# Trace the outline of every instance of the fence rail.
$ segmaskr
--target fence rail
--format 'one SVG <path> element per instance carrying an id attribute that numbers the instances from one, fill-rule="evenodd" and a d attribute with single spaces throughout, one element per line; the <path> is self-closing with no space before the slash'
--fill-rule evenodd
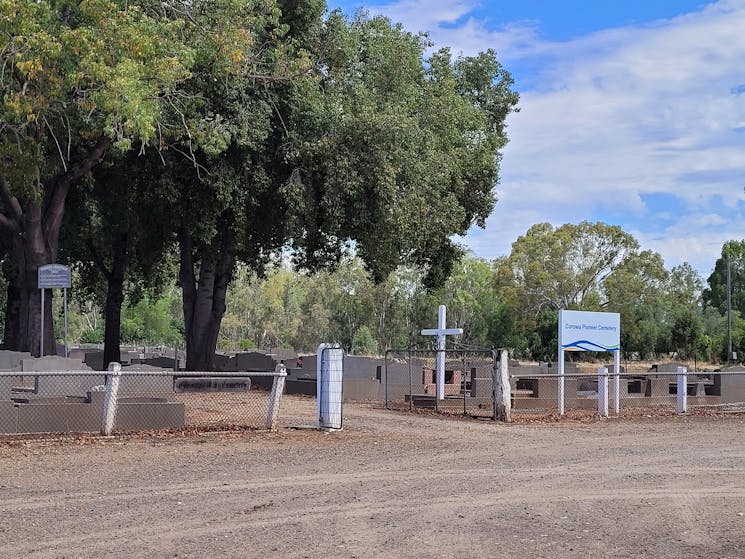
<path id="1" fill-rule="evenodd" d="M 627 415 L 654 412 L 684 413 L 699 410 L 745 410 L 745 371 L 707 372 L 689 372 L 683 368 L 676 372 L 624 372 L 616 375 L 612 372 L 594 374 L 582 373 L 567 374 L 563 376 L 564 390 L 564 406 L 566 412 L 587 411 L 597 412 L 601 415 Z M 562 377 L 555 374 L 519 374 L 510 376 L 512 417 L 519 417 L 523 415 L 560 414 L 559 387 Z"/>
<path id="2" fill-rule="evenodd" d="M 0 436 L 21 435 L 40 433 L 102 433 L 143 431 L 186 428 L 209 429 L 251 428 L 256 429 L 275 429 L 286 373 L 285 365 L 278 365 L 276 371 L 212 372 L 190 372 L 121 370 L 119 363 L 112 363 L 108 371 L 0 372 Z"/>

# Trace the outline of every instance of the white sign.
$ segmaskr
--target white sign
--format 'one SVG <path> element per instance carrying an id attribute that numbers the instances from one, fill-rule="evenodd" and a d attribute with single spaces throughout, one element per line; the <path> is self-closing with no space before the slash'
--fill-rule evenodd
<path id="1" fill-rule="evenodd" d="M 620 314 L 613 313 L 559 310 L 559 351 L 585 351 L 614 352 L 620 350 Z"/>
<path id="2" fill-rule="evenodd" d="M 38 288 L 41 289 L 64 288 L 71 288 L 71 275 L 70 270 L 67 266 L 56 264 L 51 264 L 49 265 L 40 266 L 38 270 Z"/>

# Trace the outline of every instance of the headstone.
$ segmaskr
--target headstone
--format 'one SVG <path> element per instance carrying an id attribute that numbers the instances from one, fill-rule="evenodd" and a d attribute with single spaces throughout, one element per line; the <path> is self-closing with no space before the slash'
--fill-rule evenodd
<path id="1" fill-rule="evenodd" d="M 88 366 L 94 370 L 100 371 L 104 369 L 103 364 L 103 351 L 95 350 L 97 351 L 89 351 L 85 353 L 84 361 Z"/>
<path id="2" fill-rule="evenodd" d="M 162 357 L 148 358 L 144 359 L 144 364 L 165 369 L 174 369 L 174 358 L 165 357 L 161 356 Z"/>
<path id="3" fill-rule="evenodd" d="M 0 350 L 0 370 L 13 371 L 17 371 L 21 370 L 21 364 L 22 360 L 31 358 L 31 354 L 27 352 L 22 352 L 7 350 Z"/>
<path id="4" fill-rule="evenodd" d="M 213 358 L 213 363 L 215 371 L 224 372 L 236 371 L 235 364 L 235 360 L 228 355 L 222 354 L 215 354 Z"/>
<path id="5" fill-rule="evenodd" d="M 273 371 L 275 368 L 278 362 L 268 355 L 257 352 L 249 352 L 245 353 L 239 353 L 235 355 L 235 366 L 237 371 Z"/>
<path id="6" fill-rule="evenodd" d="M 38 397 L 84 396 L 93 386 L 104 384 L 104 375 L 96 373 L 80 360 L 54 356 L 45 356 L 40 358 L 22 359 L 21 371 L 28 374 L 50 372 L 62 372 L 67 371 L 86 372 L 90 370 L 91 374 L 52 375 L 36 374 L 35 379 L 34 394 Z"/>
<path id="7" fill-rule="evenodd" d="M 133 397 L 172 398 L 174 391 L 174 377 L 173 370 L 169 368 L 163 368 L 145 364 L 134 364 L 121 367 L 122 374 L 120 375 L 118 392 L 121 397 Z M 148 373 L 163 373 L 161 374 L 146 374 L 138 375 L 137 372 Z"/>

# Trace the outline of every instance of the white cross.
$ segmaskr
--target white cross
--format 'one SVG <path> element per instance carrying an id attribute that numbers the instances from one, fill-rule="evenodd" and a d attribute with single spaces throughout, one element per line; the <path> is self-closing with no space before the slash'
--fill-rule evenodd
<path id="1" fill-rule="evenodd" d="M 446 305 L 440 305 L 438 311 L 438 327 L 435 329 L 425 329 L 421 331 L 421 335 L 437 336 L 437 349 L 438 349 L 436 361 L 436 392 L 438 400 L 444 400 L 445 362 L 446 335 L 456 335 L 464 333 L 462 328 L 446 328 Z"/>

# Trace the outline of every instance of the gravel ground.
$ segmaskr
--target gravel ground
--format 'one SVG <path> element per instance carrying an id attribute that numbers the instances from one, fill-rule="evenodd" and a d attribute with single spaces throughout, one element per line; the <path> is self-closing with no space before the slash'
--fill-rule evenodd
<path id="1" fill-rule="evenodd" d="M 504 424 L 388 411 L 361 405 L 345 405 L 345 430 L 331 434 L 292 427 L 313 422 L 314 400 L 288 397 L 283 400 L 282 427 L 275 433 L 255 432 L 4 443 L 0 445 L 0 557 L 393 557 L 650 557 L 745 557 L 745 417 L 734 415 L 722 417 L 642 417 L 618 420 Z"/>

